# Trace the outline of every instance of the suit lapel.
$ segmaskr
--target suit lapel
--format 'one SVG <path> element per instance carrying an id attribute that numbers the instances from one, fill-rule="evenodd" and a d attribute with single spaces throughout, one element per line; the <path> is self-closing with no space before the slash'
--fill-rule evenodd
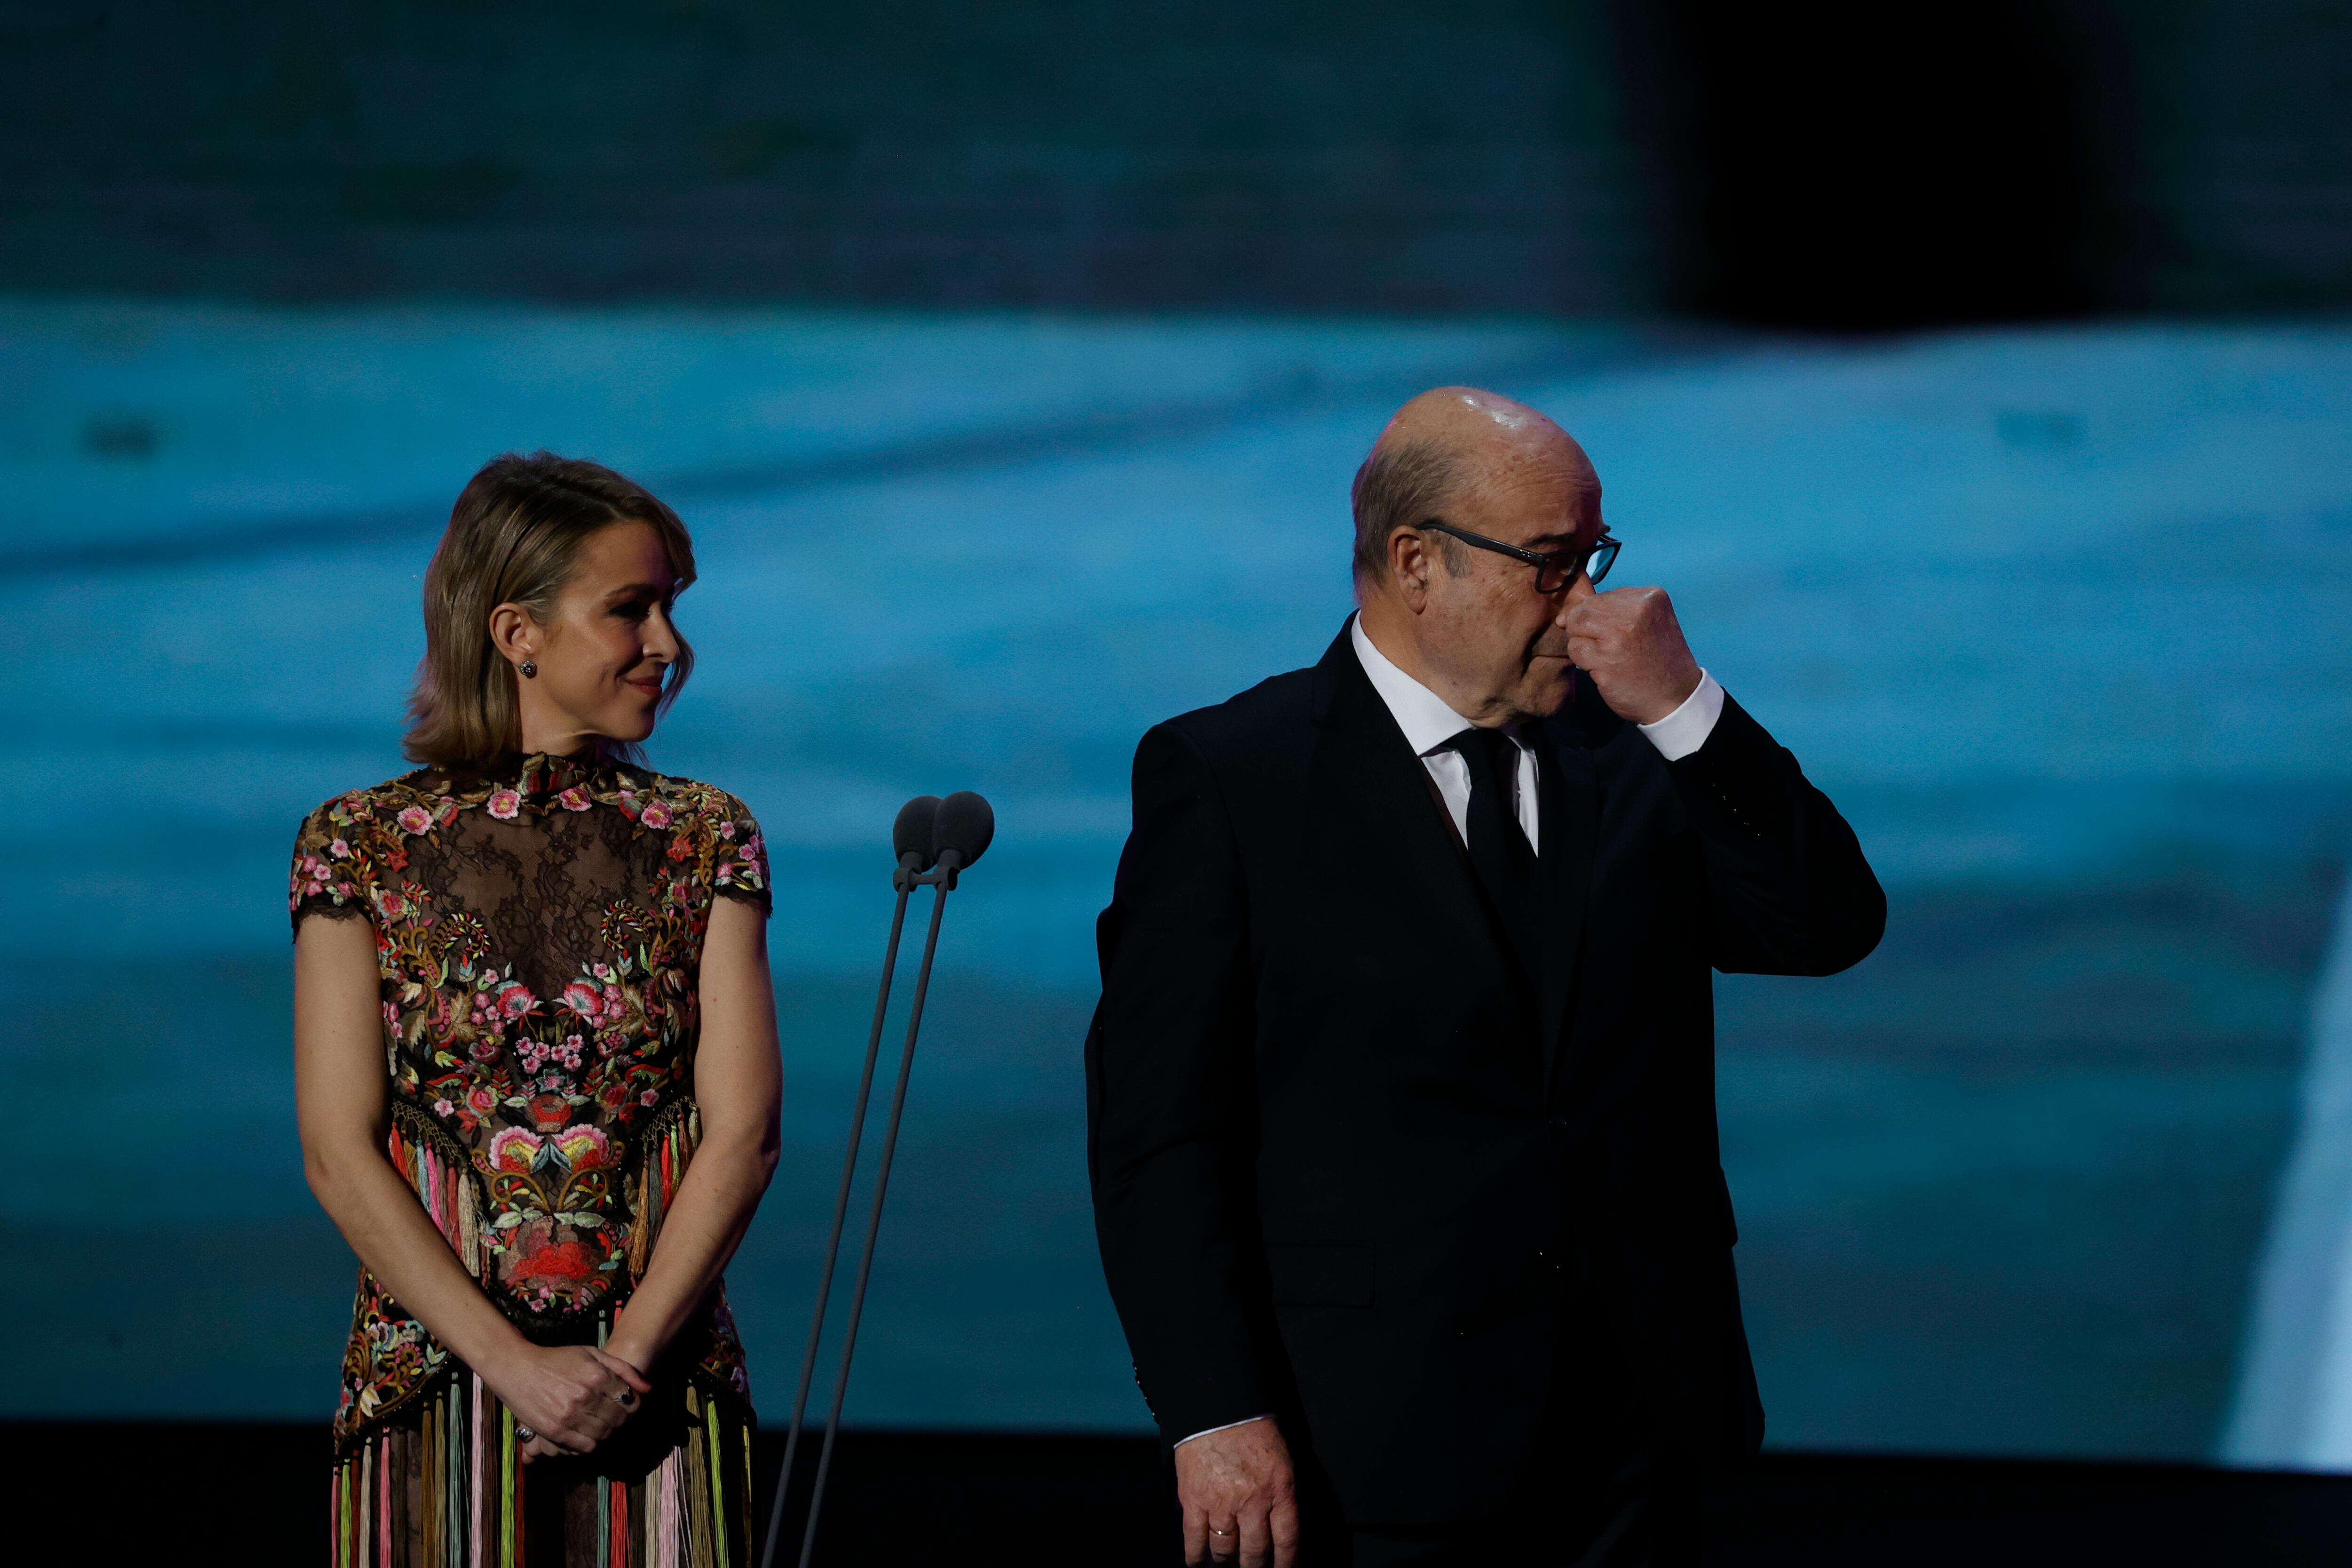
<path id="1" fill-rule="evenodd" d="M 1540 1017 L 1548 1092 L 1565 1049 L 1566 1020 L 1577 983 L 1584 913 L 1588 899 L 1600 814 L 1599 791 L 1593 762 L 1572 703 L 1570 711 L 1545 722 L 1538 731 L 1548 742 L 1539 759 L 1540 821 L 1539 869 L 1545 888 L 1549 962 L 1540 979 Z M 1592 704 L 1598 697 L 1579 677 L 1575 703 Z"/>
<path id="2" fill-rule="evenodd" d="M 1413 913 L 1413 930 L 1423 934 L 1464 933 L 1474 948 L 1494 952 L 1499 967 L 1515 974 L 1519 968 L 1493 922 L 1465 853 L 1417 757 L 1366 676 L 1344 629 L 1316 668 L 1312 714 L 1319 731 L 1310 767 L 1310 797 L 1328 854 L 1356 858 L 1373 858 L 1397 875 Z"/>

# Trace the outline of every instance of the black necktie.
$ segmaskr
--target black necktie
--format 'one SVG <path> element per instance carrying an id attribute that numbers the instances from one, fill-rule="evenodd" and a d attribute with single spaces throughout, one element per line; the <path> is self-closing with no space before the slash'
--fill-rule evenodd
<path id="1" fill-rule="evenodd" d="M 1446 742 L 1461 753 L 1468 766 L 1471 786 L 1467 810 L 1467 848 L 1476 875 L 1495 906 L 1530 978 L 1538 974 L 1542 905 L 1537 855 L 1521 828 L 1516 805 L 1518 749 L 1507 735 L 1497 729 L 1472 728 Z"/>

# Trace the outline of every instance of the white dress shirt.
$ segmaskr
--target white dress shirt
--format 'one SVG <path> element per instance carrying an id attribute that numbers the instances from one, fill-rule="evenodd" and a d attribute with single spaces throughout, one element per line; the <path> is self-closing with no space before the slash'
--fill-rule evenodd
<path id="1" fill-rule="evenodd" d="M 1466 843 L 1470 778 L 1467 760 L 1449 743 L 1472 723 L 1383 655 L 1362 629 L 1360 616 L 1350 621 L 1350 642 L 1368 677 L 1435 784 L 1460 835 Z M 1699 685 L 1672 714 L 1639 728 L 1668 762 L 1700 750 L 1720 716 L 1724 689 L 1702 668 Z M 1517 750 L 1518 763 L 1515 781 L 1515 814 L 1531 847 L 1540 853 L 1538 756 L 1516 727 L 1506 731 Z"/>
<path id="2" fill-rule="evenodd" d="M 1472 724 L 1432 691 L 1388 659 L 1364 633 L 1360 616 L 1350 619 L 1350 643 L 1370 680 L 1428 772 L 1465 844 L 1471 784 L 1467 759 L 1447 743 Z M 1669 762 L 1700 750 L 1719 719 L 1724 690 L 1703 668 L 1698 687 L 1671 715 L 1638 727 Z M 1539 852 L 1538 765 L 1536 752 L 1515 729 L 1507 732 L 1518 753 L 1514 787 L 1516 816 L 1531 847 Z M 1269 1418 L 1264 1414 L 1192 1434 L 1177 1445 L 1220 1431 Z"/>

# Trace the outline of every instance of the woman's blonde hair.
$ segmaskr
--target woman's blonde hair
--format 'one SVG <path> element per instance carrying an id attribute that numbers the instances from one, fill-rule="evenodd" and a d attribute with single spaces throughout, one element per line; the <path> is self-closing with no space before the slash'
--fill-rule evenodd
<path id="1" fill-rule="evenodd" d="M 412 761 L 433 765 L 480 765 L 520 744 L 516 673 L 489 637 L 488 615 L 499 605 L 515 603 L 543 622 L 551 618 L 556 600 L 574 574 L 580 549 L 592 535 L 615 523 L 640 521 L 656 530 L 681 591 L 696 575 L 691 539 L 677 513 L 641 486 L 600 464 L 540 452 L 496 457 L 478 470 L 459 496 L 425 574 L 424 589 L 425 650 L 418 668 L 403 750 Z M 681 636 L 658 711 L 666 711 L 692 669 L 692 652 Z M 622 760 L 642 760 L 635 744 L 613 741 L 604 750 Z"/>

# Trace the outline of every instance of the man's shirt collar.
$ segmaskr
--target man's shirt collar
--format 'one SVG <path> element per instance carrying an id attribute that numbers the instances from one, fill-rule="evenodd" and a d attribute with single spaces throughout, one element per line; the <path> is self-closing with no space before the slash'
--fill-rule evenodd
<path id="1" fill-rule="evenodd" d="M 1416 754 L 1426 755 L 1440 749 L 1473 724 L 1433 692 L 1385 657 L 1363 630 L 1360 614 L 1349 624 L 1351 644 L 1366 674 Z"/>

